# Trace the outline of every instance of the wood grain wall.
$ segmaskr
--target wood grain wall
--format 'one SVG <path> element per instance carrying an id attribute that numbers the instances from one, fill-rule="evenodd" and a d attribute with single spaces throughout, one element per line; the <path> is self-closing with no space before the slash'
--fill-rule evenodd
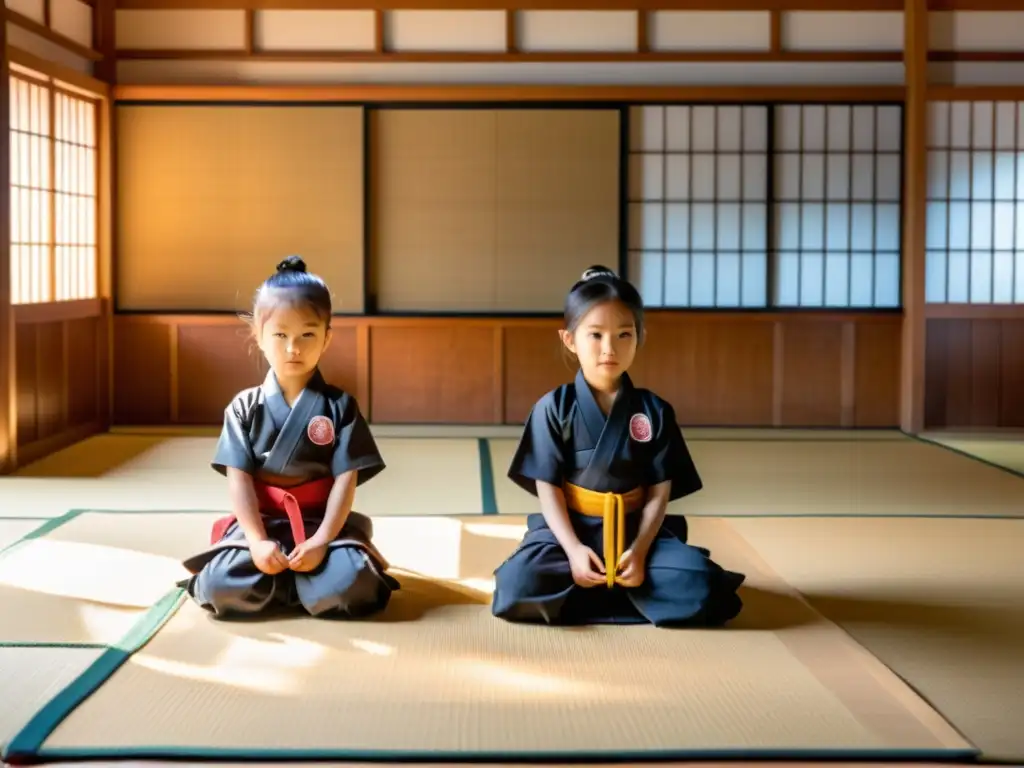
<path id="1" fill-rule="evenodd" d="M 992 307 L 976 306 L 959 316 L 932 317 L 927 320 L 925 426 L 931 429 L 965 429 L 1024 428 L 1024 307 Z M 958 314 L 951 308 L 942 308 L 943 315 Z"/>
<path id="2" fill-rule="evenodd" d="M 671 401 L 684 425 L 867 427 L 895 427 L 898 421 L 901 316 L 894 314 L 675 313 L 651 313 L 648 340 L 633 370 L 635 380 Z M 354 394 L 373 423 L 519 424 L 543 392 L 573 377 L 560 352 L 556 319 L 384 318 L 335 318 L 335 339 L 322 366 L 328 379 Z M 114 319 L 114 425 L 218 425 L 233 394 L 261 381 L 266 369 L 242 322 L 231 316 L 116 315 Z"/>
<path id="3" fill-rule="evenodd" d="M 106 320 L 103 304 L 99 299 L 39 305 L 20 305 L 15 308 L 16 395 L 18 464 L 22 466 L 101 431 L 104 427 L 107 399 L 107 359 Z"/>

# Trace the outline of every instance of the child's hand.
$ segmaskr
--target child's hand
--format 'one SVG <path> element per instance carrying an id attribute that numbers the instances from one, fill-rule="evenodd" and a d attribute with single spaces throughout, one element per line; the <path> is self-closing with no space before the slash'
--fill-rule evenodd
<path id="1" fill-rule="evenodd" d="M 305 572 L 312 571 L 320 565 L 326 555 L 327 545 L 321 544 L 314 539 L 309 539 L 297 545 L 288 557 L 288 566 L 292 571 Z"/>
<path id="2" fill-rule="evenodd" d="M 250 543 L 249 550 L 254 563 L 259 570 L 269 575 L 275 575 L 285 570 L 289 567 L 288 561 L 276 542 L 269 539 L 265 539 Z"/>
<path id="3" fill-rule="evenodd" d="M 574 582 L 579 586 L 587 588 L 603 584 L 606 582 L 604 565 L 593 550 L 581 543 L 567 553 Z"/>
<path id="4" fill-rule="evenodd" d="M 631 588 L 640 586 L 644 582 L 645 570 L 645 554 L 637 550 L 630 549 L 624 552 L 618 564 L 618 572 L 615 582 L 624 587 Z"/>

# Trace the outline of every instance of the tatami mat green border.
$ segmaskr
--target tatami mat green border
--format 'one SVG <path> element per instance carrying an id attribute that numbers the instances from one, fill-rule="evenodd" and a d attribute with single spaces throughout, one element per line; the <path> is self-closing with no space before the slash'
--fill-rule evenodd
<path id="1" fill-rule="evenodd" d="M 492 456 L 490 448 L 490 439 L 478 438 L 479 459 L 483 514 L 488 515 L 498 514 Z"/>
<path id="2" fill-rule="evenodd" d="M 146 644 L 173 615 L 184 601 L 186 594 L 184 590 L 176 588 L 147 610 L 119 642 L 108 647 L 90 666 L 46 703 L 10 740 L 0 754 L 0 759 L 12 763 L 34 760 L 40 757 L 43 743 L 65 718 L 101 686 L 138 650 Z"/>
<path id="3" fill-rule="evenodd" d="M 467 752 L 366 750 L 250 749 L 155 746 L 143 747 L 42 748 L 32 753 L 12 753 L 6 758 L 12 765 L 49 760 L 70 761 L 103 760 L 162 760 L 260 762 L 324 762 L 328 761 L 401 762 L 439 764 L 528 762 L 617 763 L 668 761 L 751 761 L 908 762 L 979 763 L 979 751 L 973 748 L 927 749 L 902 749 L 866 748 L 862 750 L 846 748 L 791 749 L 749 748 L 654 750 L 534 752 L 524 751 Z"/>

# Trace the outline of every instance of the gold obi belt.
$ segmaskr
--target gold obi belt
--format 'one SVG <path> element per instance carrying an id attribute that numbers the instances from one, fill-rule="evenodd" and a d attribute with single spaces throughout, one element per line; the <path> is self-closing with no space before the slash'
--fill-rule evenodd
<path id="1" fill-rule="evenodd" d="M 563 490 L 568 508 L 587 516 L 603 518 L 604 554 L 607 586 L 614 587 L 617 567 L 625 548 L 625 515 L 641 510 L 646 500 L 646 488 L 638 487 L 623 494 L 597 492 L 571 484 L 565 484 Z"/>

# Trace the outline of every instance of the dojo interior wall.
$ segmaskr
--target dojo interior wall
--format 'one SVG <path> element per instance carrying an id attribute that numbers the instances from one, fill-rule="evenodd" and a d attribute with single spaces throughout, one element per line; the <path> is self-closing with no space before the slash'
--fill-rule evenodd
<path id="1" fill-rule="evenodd" d="M 834 0 L 728 11 L 703 9 L 596 12 L 580 6 L 563 10 L 342 9 L 318 2 L 316 9 L 214 9 L 198 1 L 173 11 L 161 0 L 52 0 L 7 0 L 7 54 L 94 84 L 117 83 L 100 112 L 104 131 L 118 119 L 114 101 L 168 110 L 167 101 L 205 101 L 208 86 L 249 83 L 217 100 L 224 116 L 235 102 L 296 102 L 308 86 L 334 87 L 344 97 L 346 82 L 373 82 L 393 96 L 371 100 L 370 120 L 388 106 L 479 107 L 489 101 L 517 101 L 513 88 L 548 88 L 556 102 L 575 87 L 587 86 L 601 108 L 619 107 L 616 89 L 633 88 L 629 99 L 658 108 L 668 102 L 725 109 L 775 102 L 795 107 L 902 104 L 904 83 L 902 2 L 875 2 L 865 11 Z M 927 291 L 926 426 L 1019 426 L 1023 420 L 1021 295 L 991 281 L 1020 259 L 1016 224 L 1022 196 L 1004 174 L 1020 160 L 1020 140 L 1008 144 L 1005 119 L 1024 97 L 1024 56 L 1018 34 L 1024 8 L 992 12 L 980 1 L 931 2 Z M 679 301 L 680 273 L 657 275 L 671 249 L 641 236 L 652 176 L 631 171 L 628 148 L 619 198 L 623 264 L 652 300 L 650 345 L 638 364 L 637 376 L 675 401 L 684 421 L 692 424 L 895 426 L 899 420 L 902 315 L 886 305 L 865 308 L 689 306 Z M 236 321 L 191 296 L 191 305 L 114 312 L 114 303 L 131 298 L 132 280 L 114 278 L 143 264 L 124 259 L 114 235 L 131 208 L 101 164 L 99 280 L 92 300 L 12 307 L 10 358 L 14 434 L 24 461 L 112 424 L 216 424 L 227 393 L 250 382 L 259 364 Z M 566 378 L 550 318 L 510 317 L 511 307 L 495 307 L 493 316 L 463 317 L 437 306 L 395 309 L 407 316 L 341 316 L 327 371 L 360 397 L 376 422 L 519 423 L 538 393 Z M 360 285 L 349 273 L 331 280 L 350 308 L 367 298 L 379 304 L 380 225 L 380 163 L 370 141 L 368 185 L 379 197 L 335 186 L 335 208 L 353 212 L 358 198 L 371 200 Z M 187 250 L 212 270 L 226 243 L 296 236 L 262 221 L 235 225 Z M 1005 126 L 990 148 L 972 127 L 967 146 L 936 144 L 937 109 L 948 102 L 980 125 Z M 940 191 L 937 153 L 966 152 L 955 167 L 972 178 L 966 200 L 957 179 Z M 959 207 L 953 242 L 933 239 L 955 203 Z M 181 268 L 165 274 L 198 293 L 205 289 Z M 241 189 L 245 170 L 219 175 L 221 186 Z M 160 250 L 153 228 L 136 242 L 137 250 Z M 789 255 L 790 268 L 817 248 L 801 243 Z M 760 246 L 746 243 L 727 255 L 734 265 Z M 1008 244 L 1002 227 L 1008 210 L 1016 228 Z M 780 184 L 786 162 L 776 161 L 768 169 Z M 804 210 L 817 203 L 801 192 L 793 203 Z M 165 211 L 150 210 L 145 221 L 170 220 Z M 941 292 L 935 275 L 947 272 Z"/>

